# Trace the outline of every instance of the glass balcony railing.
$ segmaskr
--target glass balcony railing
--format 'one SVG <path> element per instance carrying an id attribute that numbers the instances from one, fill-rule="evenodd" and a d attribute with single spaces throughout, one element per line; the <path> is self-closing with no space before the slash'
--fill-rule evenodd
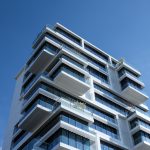
<path id="1" fill-rule="evenodd" d="M 86 109 L 86 105 L 82 103 L 78 102 L 71 102 L 67 100 L 63 100 L 62 98 L 61 103 L 62 105 L 67 106 L 67 108 L 73 109 L 72 108 L 76 109 L 76 111 L 82 114 L 84 113 L 84 115 L 89 116 L 93 116 L 93 114 L 89 111 Z"/>
<path id="2" fill-rule="evenodd" d="M 143 92 L 142 88 L 141 88 L 135 84 L 130 82 L 126 82 L 123 84 L 121 84 L 122 90 L 123 90 L 129 86 L 131 86 L 132 87 L 138 91 L 143 93 Z"/>
<path id="3" fill-rule="evenodd" d="M 21 93 L 23 94 L 27 93 L 27 92 L 32 86 L 40 77 L 41 76 L 45 76 L 46 78 L 47 72 L 42 72 L 44 73 L 40 73 L 35 76 L 32 80 L 33 81 L 29 82 L 29 84 L 24 88 L 23 88 Z"/>
<path id="4" fill-rule="evenodd" d="M 54 72 L 51 76 L 53 80 L 61 71 L 63 71 L 76 78 L 83 82 L 85 82 L 85 78 L 83 74 L 77 71 L 66 65 L 62 64 L 60 67 L 59 66 L 55 72 L 54 70 Z"/>
<path id="5" fill-rule="evenodd" d="M 55 132 L 52 136 L 47 139 L 47 141 L 41 143 L 37 146 L 34 144 L 40 139 L 34 139 L 26 145 L 23 149 L 24 150 L 51 150 L 57 145 L 61 143 L 71 146 L 77 149 L 84 150 L 90 150 L 90 140 L 86 138 L 71 132 L 61 128 Z M 66 148 L 61 148 L 64 149 Z M 65 146 L 64 144 L 63 146 Z"/>
<path id="6" fill-rule="evenodd" d="M 127 70 L 123 70 L 119 72 L 118 73 L 119 78 L 123 76 L 124 74 L 128 74 L 135 78 L 138 78 L 136 79 L 140 80 L 137 76 Z"/>
<path id="7" fill-rule="evenodd" d="M 77 61 L 76 61 L 73 59 L 65 55 L 63 55 L 60 57 L 72 63 L 76 66 L 77 66 L 82 69 L 84 69 L 84 65 L 80 63 Z"/>
<path id="8" fill-rule="evenodd" d="M 92 113 L 87 110 L 86 111 L 86 106 L 81 103 L 76 99 L 75 99 L 67 94 L 61 91 L 58 91 L 60 90 L 53 88 L 55 87 L 50 87 L 43 84 L 39 84 L 41 85 L 36 86 L 32 92 L 31 91 L 30 96 L 29 94 L 26 100 L 25 98 L 25 103 L 30 99 L 37 89 L 41 88 L 42 89 L 48 92 L 50 92 L 50 93 L 60 97 L 62 105 L 64 105 L 71 109 L 73 108 L 78 109 L 76 110 L 80 113 L 83 112 L 89 115 L 92 115 Z"/>
<path id="9" fill-rule="evenodd" d="M 44 49 L 48 51 L 49 52 L 54 55 L 58 53 L 60 49 L 59 49 L 56 47 L 47 43 L 46 43 L 36 51 L 31 58 L 27 63 L 27 66 L 29 66 L 33 63 L 31 62 L 34 62 L 39 55 Z"/>
<path id="10" fill-rule="evenodd" d="M 59 102 L 58 104 L 57 102 L 53 104 L 53 105 L 40 99 L 38 99 L 28 110 L 24 112 L 22 117 L 19 122 L 20 122 L 32 111 L 35 107 L 36 106 L 39 104 L 40 105 L 45 107 L 46 108 L 50 109 L 52 111 L 58 107 L 59 106 Z"/>
<path id="11" fill-rule="evenodd" d="M 15 147 L 18 143 L 24 139 L 24 137 L 29 133 L 26 131 L 22 130 L 19 134 L 18 136 L 13 139 L 12 147 Z"/>
<path id="12" fill-rule="evenodd" d="M 150 124 L 145 121 L 138 118 L 136 118 L 130 121 L 130 127 L 131 129 L 135 128 L 135 127 L 140 125 L 150 130 Z"/>
<path id="13" fill-rule="evenodd" d="M 145 141 L 149 143 L 150 143 L 150 134 L 147 133 L 143 131 L 140 131 L 136 132 L 133 136 L 135 146 L 136 145 L 140 143 Z"/>

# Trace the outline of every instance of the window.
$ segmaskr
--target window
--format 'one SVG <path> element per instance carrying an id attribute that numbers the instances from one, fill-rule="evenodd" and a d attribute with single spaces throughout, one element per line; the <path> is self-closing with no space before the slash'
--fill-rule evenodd
<path id="1" fill-rule="evenodd" d="M 33 110 L 34 107 L 38 104 L 42 105 L 43 106 L 52 110 L 53 108 L 53 106 L 56 101 L 53 100 L 42 95 L 37 95 L 39 96 L 35 97 L 35 99 L 26 107 L 24 112 L 22 113 L 24 114 L 23 119 L 28 113 L 29 115 L 29 111 L 30 113 L 32 109 Z"/>
<path id="2" fill-rule="evenodd" d="M 100 72 L 89 66 L 88 65 L 87 69 L 91 75 L 95 77 L 103 82 L 107 84 L 109 84 L 108 76 Z"/>
<path id="3" fill-rule="evenodd" d="M 116 129 L 105 124 L 96 120 L 94 120 L 94 122 L 92 126 L 90 127 L 96 130 L 106 134 L 112 137 L 113 138 L 118 139 L 119 137 Z"/>
<path id="4" fill-rule="evenodd" d="M 108 113 L 98 109 L 87 104 L 86 107 L 87 105 L 87 110 L 88 110 L 96 115 L 97 115 L 113 123 L 116 123 L 116 119 L 114 115 Z"/>
<path id="5" fill-rule="evenodd" d="M 59 51 L 59 49 L 53 45 L 47 42 L 45 42 L 45 43 L 41 45 L 38 49 L 37 51 L 36 49 L 36 51 L 31 57 L 27 63 L 27 67 L 28 66 L 36 59 L 43 49 L 45 49 L 50 52 L 54 54 L 58 53 Z"/>
<path id="6" fill-rule="evenodd" d="M 94 84 L 94 88 L 102 92 L 108 96 L 115 99 L 116 100 L 123 103 L 124 104 L 125 104 L 131 107 L 132 105 L 133 107 L 133 105 L 124 99 L 114 93 L 110 91 L 105 88 L 104 88 L 101 86 L 95 83 Z"/>
<path id="7" fill-rule="evenodd" d="M 68 144 L 69 144 L 68 137 L 68 132 L 67 132 L 64 130 L 62 130 L 62 138 L 61 139 L 63 143 Z"/>
<path id="8" fill-rule="evenodd" d="M 65 59 L 77 66 L 81 68 L 83 68 L 83 64 L 80 63 L 72 58 L 70 58 L 70 57 L 63 54 L 63 55 L 60 57 Z"/>
<path id="9" fill-rule="evenodd" d="M 145 121 L 140 119 L 141 118 L 136 118 L 130 121 L 130 128 L 132 129 L 137 126 L 140 125 L 141 125 L 149 129 L 150 129 L 150 124 Z"/>
<path id="10" fill-rule="evenodd" d="M 69 145 L 73 146 L 74 147 L 76 146 L 76 142 L 75 139 L 76 141 L 75 137 L 76 138 L 74 133 L 70 132 L 69 133 Z"/>
<path id="11" fill-rule="evenodd" d="M 69 33 L 58 27 L 56 27 L 55 31 L 61 34 L 72 41 L 79 45 L 81 45 L 81 42 L 79 38 L 77 38 Z"/>
<path id="12" fill-rule="evenodd" d="M 61 136 L 61 142 L 63 142 L 63 139 L 65 135 L 65 139 L 67 139 L 64 141 L 68 141 L 68 145 L 72 146 L 76 148 L 79 148 L 81 150 L 90 150 L 90 140 L 81 136 L 78 135 L 69 131 L 64 129 L 60 129 L 63 134 L 64 135 L 62 138 Z"/>
<path id="13" fill-rule="evenodd" d="M 121 149 L 115 146 L 103 141 L 100 141 L 101 145 L 101 150 L 124 150 L 122 149 Z"/>
<path id="14" fill-rule="evenodd" d="M 66 113 L 62 112 L 61 115 L 60 113 L 62 121 L 66 122 L 74 126 L 84 130 L 89 131 L 88 127 L 88 123 L 76 117 Z"/>
<path id="15" fill-rule="evenodd" d="M 95 100 L 100 103 L 105 105 L 110 108 L 113 109 L 118 112 L 126 116 L 128 115 L 129 111 L 126 109 L 117 104 L 116 104 L 113 102 L 100 95 L 96 93 L 95 94 Z"/>
<path id="16" fill-rule="evenodd" d="M 109 59 L 107 55 L 106 57 L 106 55 L 101 53 L 99 49 L 99 51 L 94 48 L 93 48 L 87 44 L 84 44 L 84 48 L 90 52 L 103 59 L 104 61 L 109 62 Z"/>
<path id="17" fill-rule="evenodd" d="M 76 137 L 77 142 L 76 140 L 77 148 L 83 150 L 83 146 L 84 144 L 82 140 L 82 137 L 78 135 Z"/>
<path id="18" fill-rule="evenodd" d="M 75 125 L 76 122 L 75 121 L 75 118 L 74 120 L 71 116 L 69 119 L 69 124 L 73 125 L 74 127 Z"/>
<path id="19" fill-rule="evenodd" d="M 27 131 L 23 130 L 13 139 L 12 143 L 12 147 L 15 147 L 25 136 L 29 133 Z"/>
<path id="20" fill-rule="evenodd" d="M 74 77 L 75 77 L 80 80 L 84 82 L 85 82 L 84 74 L 83 74 L 78 71 L 77 71 L 74 69 L 64 64 L 61 64 L 53 73 L 51 76 L 52 79 L 54 79 L 60 71 L 64 71 L 73 76 Z"/>
<path id="21" fill-rule="evenodd" d="M 133 76 L 136 77 L 137 77 L 139 76 L 135 73 L 126 68 L 122 67 L 124 68 L 121 68 L 118 72 L 118 76 L 120 77 L 127 72 L 128 73 Z"/>
<path id="22" fill-rule="evenodd" d="M 142 86 L 136 82 L 126 77 L 127 78 L 124 78 L 120 83 L 123 91 L 126 87 L 130 86 L 138 90 L 141 90 L 142 88 Z"/>

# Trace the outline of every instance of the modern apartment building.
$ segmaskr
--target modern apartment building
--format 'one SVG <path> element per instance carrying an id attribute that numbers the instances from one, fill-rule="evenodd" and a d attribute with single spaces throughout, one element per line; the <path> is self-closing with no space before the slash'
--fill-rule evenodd
<path id="1" fill-rule="evenodd" d="M 123 60 L 117 60 L 60 24 L 58 22 L 52 29 L 46 25 L 38 35 L 33 43 L 33 52 L 26 64 L 16 77 L 16 85 L 13 99 L 8 127 L 3 146 L 3 150 L 150 150 L 150 118 L 148 115 L 148 107 L 144 104 L 148 97 L 142 90 L 144 88 L 144 84 L 140 79 L 141 73 L 128 64 Z"/>

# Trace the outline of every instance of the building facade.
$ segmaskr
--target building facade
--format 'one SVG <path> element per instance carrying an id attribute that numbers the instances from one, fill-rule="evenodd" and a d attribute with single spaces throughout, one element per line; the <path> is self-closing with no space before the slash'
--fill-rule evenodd
<path id="1" fill-rule="evenodd" d="M 16 85 L 11 108 L 9 123 L 3 145 L 3 150 L 150 150 L 150 118 L 148 115 L 148 107 L 144 104 L 148 97 L 142 90 L 144 88 L 144 84 L 140 79 L 141 73 L 128 64 L 123 60 L 117 60 L 103 51 L 82 38 L 57 22 L 53 28 L 46 26 L 42 30 L 38 35 L 33 43 L 33 51 L 32 55 L 27 62 L 16 78 Z"/>

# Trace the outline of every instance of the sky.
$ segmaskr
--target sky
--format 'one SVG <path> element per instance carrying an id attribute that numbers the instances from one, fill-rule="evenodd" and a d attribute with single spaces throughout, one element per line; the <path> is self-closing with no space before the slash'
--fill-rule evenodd
<path id="1" fill-rule="evenodd" d="M 74 32 L 111 55 L 118 59 L 123 58 L 130 64 L 139 70 L 142 74 L 141 80 L 146 84 L 145 92 L 150 96 L 150 24 L 150 0 L 77 0 L 12 0 L 0 0 L 0 63 L 1 67 L 0 74 L 0 147 L 3 140 L 5 130 L 7 130 L 8 119 L 15 83 L 15 76 L 19 71 L 31 55 L 32 50 L 31 46 L 34 39 L 43 26 L 47 24 L 53 26 L 57 22 L 58 22 L 70 29 Z"/>

